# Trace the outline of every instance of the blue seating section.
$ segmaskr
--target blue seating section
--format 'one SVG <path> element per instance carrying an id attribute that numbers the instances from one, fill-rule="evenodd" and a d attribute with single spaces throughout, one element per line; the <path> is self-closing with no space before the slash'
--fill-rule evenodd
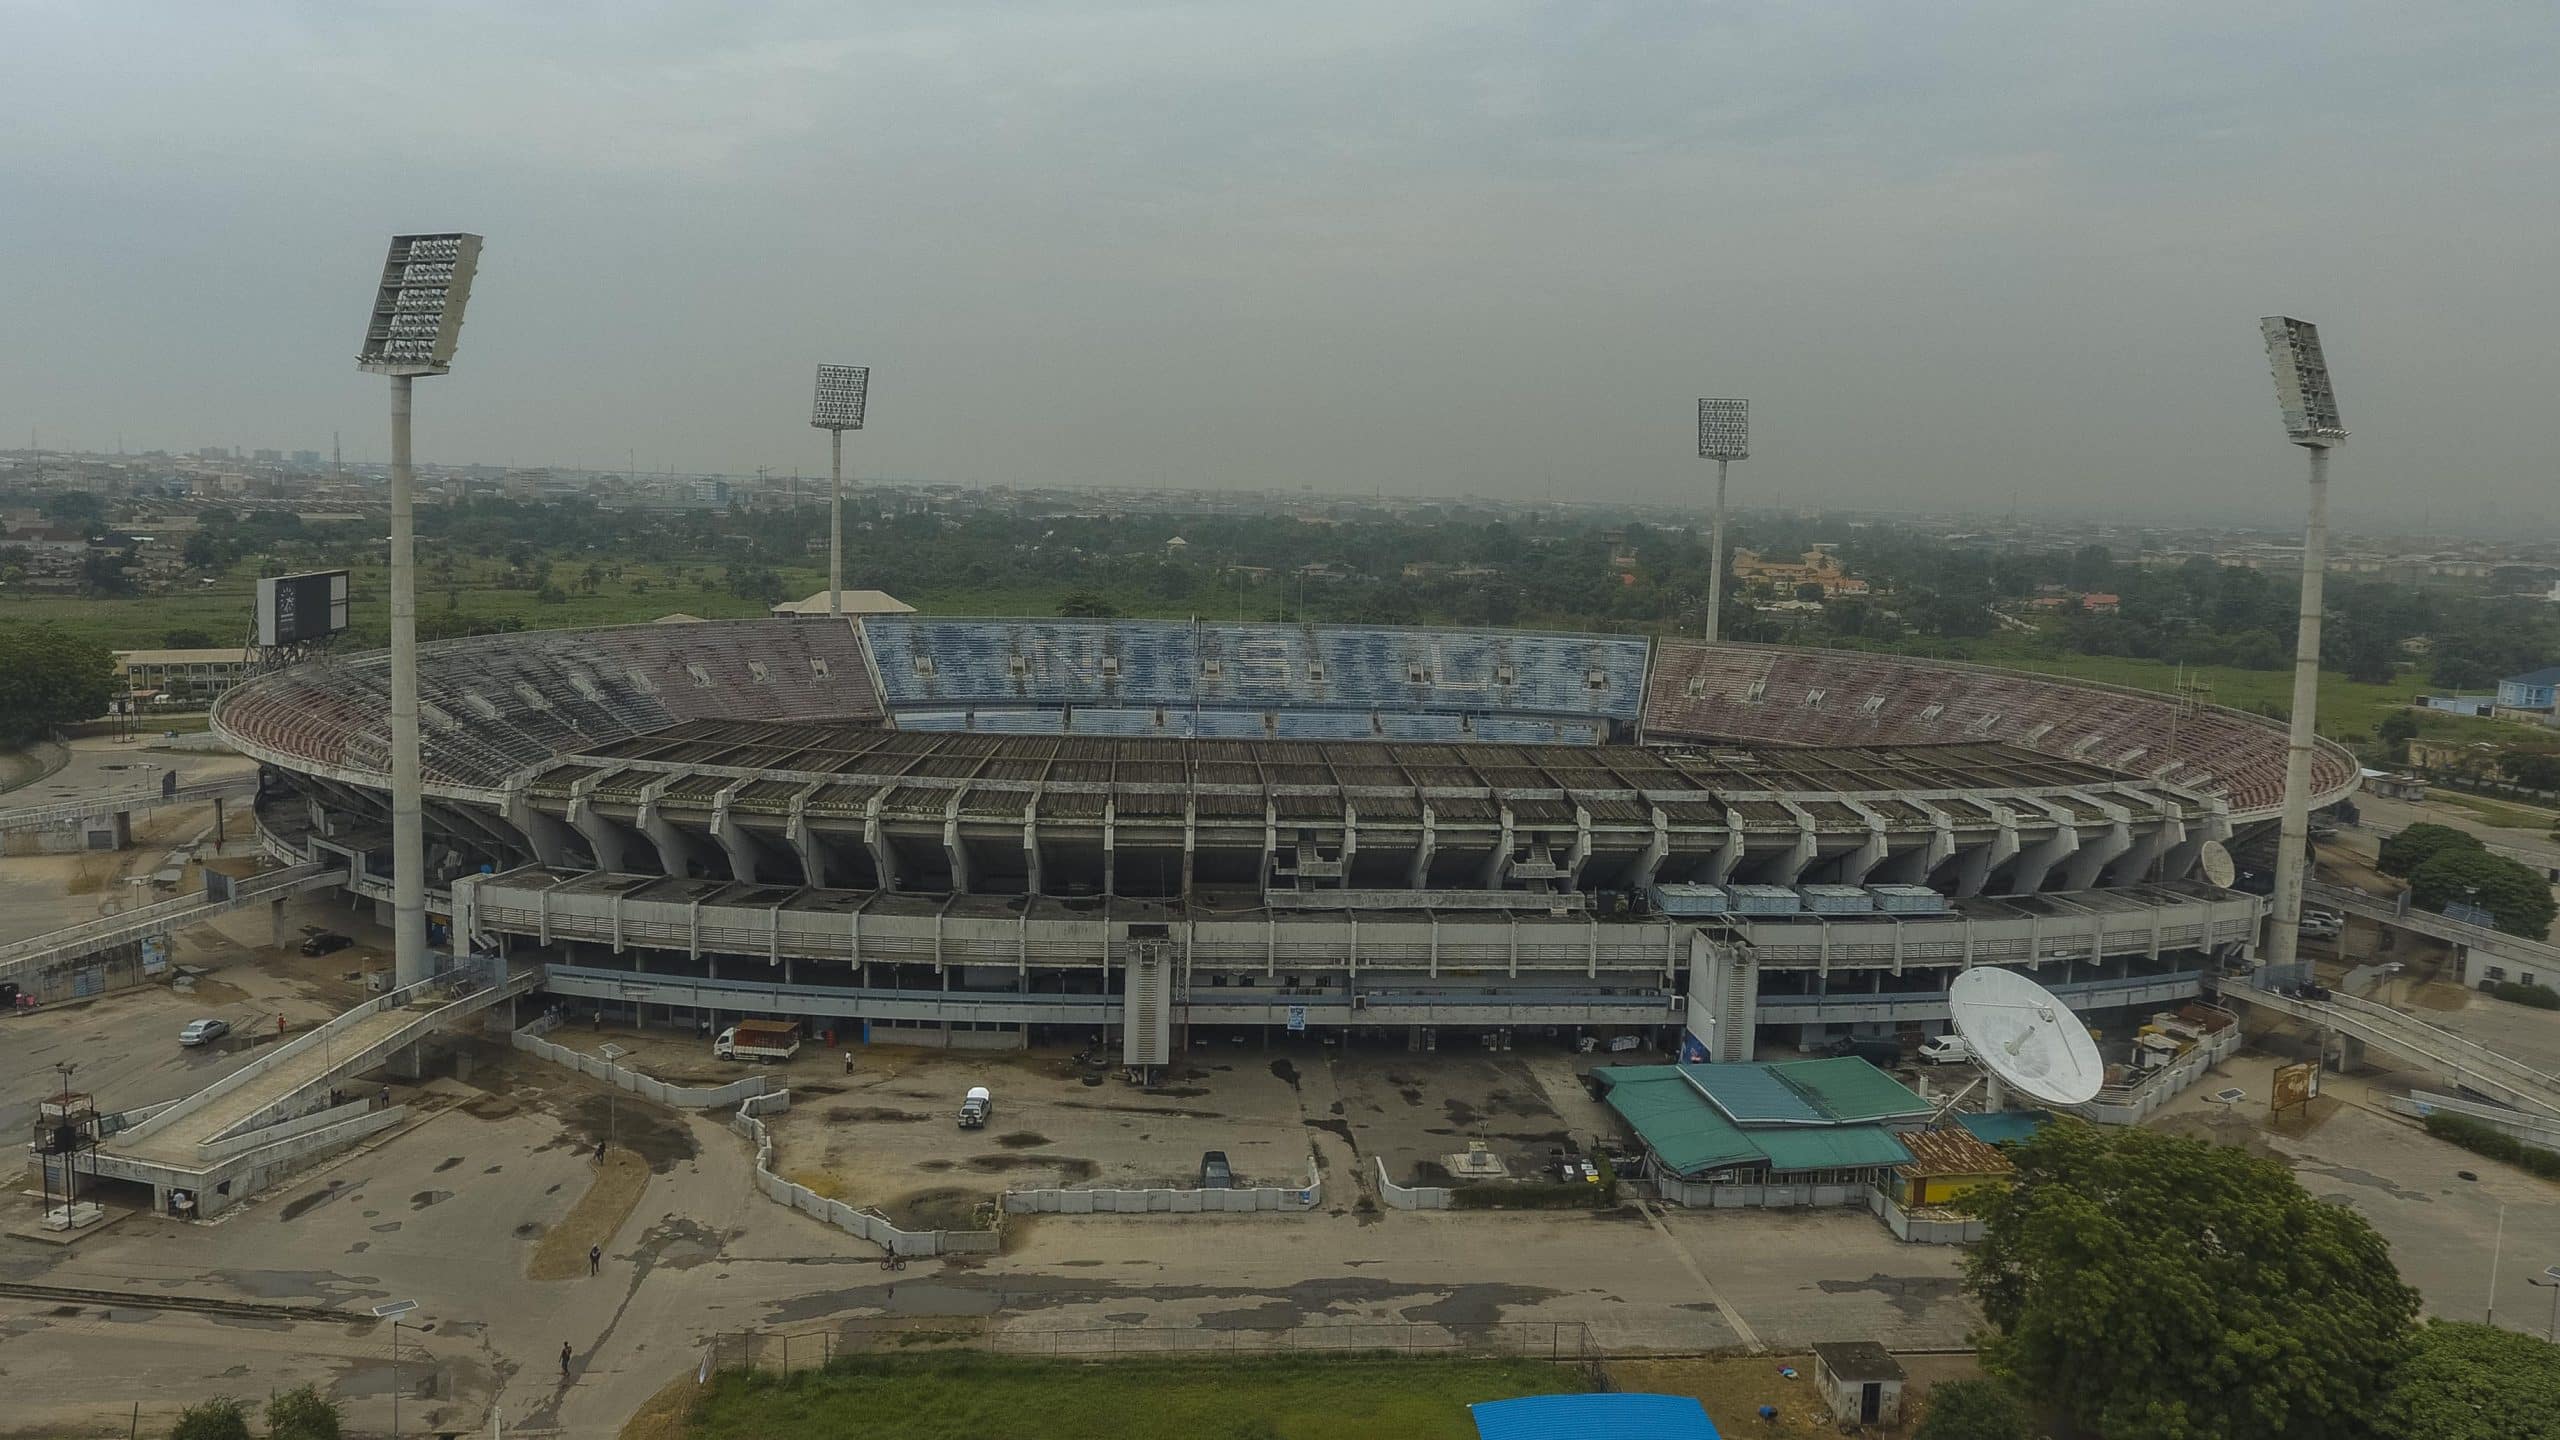
<path id="1" fill-rule="evenodd" d="M 1640 638 L 1534 633 L 1133 621 L 982 621 L 874 616 L 862 622 L 887 704 L 906 728 L 1053 734 L 1057 726 L 1026 714 L 1072 706 L 1070 733 L 1214 737 L 1592 743 L 1609 738 L 1613 721 L 1631 728 L 1643 706 L 1648 645 Z"/>

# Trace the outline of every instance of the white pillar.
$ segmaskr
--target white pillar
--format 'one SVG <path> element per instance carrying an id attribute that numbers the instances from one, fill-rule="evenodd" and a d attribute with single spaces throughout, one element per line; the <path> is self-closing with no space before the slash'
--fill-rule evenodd
<path id="1" fill-rule="evenodd" d="M 395 984 L 405 986 L 428 978 L 433 970 L 427 951 L 423 854 L 422 769 L 418 702 L 412 452 L 411 447 L 412 376 L 392 375 L 391 536 L 391 744 L 394 890 Z"/>
<path id="2" fill-rule="evenodd" d="M 2294 682 L 2280 835 L 2270 929 L 2264 955 L 2267 964 L 2281 966 L 2295 962 L 2306 864 L 2311 763 L 2316 749 L 2316 713 L 2322 629 L 2327 516 L 2327 446 L 2305 446 L 2309 453 L 2309 506 L 2303 559 Z"/>
<path id="3" fill-rule="evenodd" d="M 1717 462 L 1716 500 L 1712 530 L 1711 577 L 1705 637 L 1711 642 L 1720 640 L 1720 612 L 1726 545 L 1727 507 L 1727 476 L 1729 461 L 1720 458 Z"/>
<path id="4" fill-rule="evenodd" d="M 841 618 L 843 504 L 842 429 L 831 429 L 831 486 L 829 564 L 829 613 L 832 618 Z"/>

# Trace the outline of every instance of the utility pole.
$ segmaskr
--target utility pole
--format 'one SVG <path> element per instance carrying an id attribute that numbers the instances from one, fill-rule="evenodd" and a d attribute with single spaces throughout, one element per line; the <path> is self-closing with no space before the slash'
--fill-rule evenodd
<path id="1" fill-rule="evenodd" d="M 1699 455 L 1717 462 L 1716 496 L 1712 527 L 1710 576 L 1706 628 L 1706 639 L 1712 643 L 1721 639 L 1721 609 L 1727 537 L 1727 474 L 1731 461 L 1748 458 L 1749 403 L 1748 399 L 1701 399 L 1698 403 Z"/>

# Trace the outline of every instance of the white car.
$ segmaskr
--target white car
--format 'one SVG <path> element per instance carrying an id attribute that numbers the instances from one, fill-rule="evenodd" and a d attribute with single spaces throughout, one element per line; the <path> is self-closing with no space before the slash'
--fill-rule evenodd
<path id="1" fill-rule="evenodd" d="M 1969 1046 L 1963 1037 L 1952 1033 L 1932 1038 L 1923 1043 L 1918 1052 L 1918 1057 L 1922 1062 L 1932 1064 L 1961 1063 L 1972 1059 Z"/>
<path id="2" fill-rule="evenodd" d="M 2297 931 L 2301 937 L 2317 939 L 2337 939 L 2342 933 L 2342 917 L 2334 912 L 2320 911 L 2304 911 L 2298 920 Z"/>
<path id="3" fill-rule="evenodd" d="M 179 1043 L 185 1047 L 200 1047 L 211 1043 L 228 1034 L 231 1028 L 227 1022 L 216 1018 L 199 1018 L 188 1023 L 180 1032 Z"/>

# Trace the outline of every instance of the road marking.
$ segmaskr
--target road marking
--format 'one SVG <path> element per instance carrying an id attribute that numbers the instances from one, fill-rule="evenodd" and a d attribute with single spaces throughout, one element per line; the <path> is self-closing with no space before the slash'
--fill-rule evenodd
<path id="1" fill-rule="evenodd" d="M 1756 1333 L 1714 1286 L 1689 1250 L 1666 1226 L 1653 1205 L 1639 1198 L 1634 1202 L 1653 1229 L 1672 1249 L 1720 1315 L 1752 1354 L 1766 1353 L 1768 1348 Z"/>

